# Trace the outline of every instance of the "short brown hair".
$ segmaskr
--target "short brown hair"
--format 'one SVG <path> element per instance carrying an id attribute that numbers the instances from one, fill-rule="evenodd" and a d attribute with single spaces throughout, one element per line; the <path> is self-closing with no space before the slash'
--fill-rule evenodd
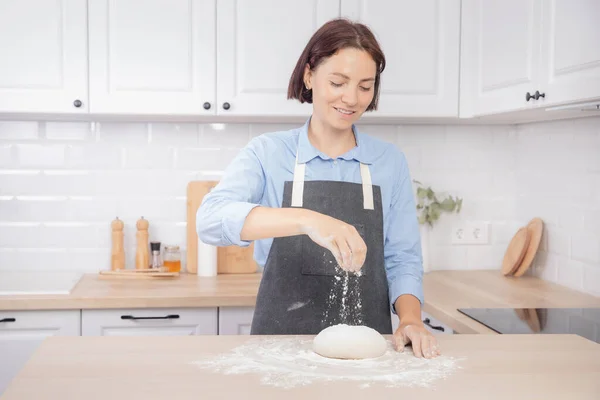
<path id="1" fill-rule="evenodd" d="M 385 57 L 374 35 L 368 27 L 361 23 L 353 22 L 343 18 L 337 18 L 329 21 L 319 28 L 310 39 L 298 60 L 289 82 L 287 99 L 296 99 L 303 103 L 312 103 L 312 89 L 306 89 L 304 82 L 304 71 L 307 63 L 313 71 L 324 59 L 333 55 L 343 48 L 355 48 L 368 52 L 376 63 L 376 74 L 374 86 L 374 96 L 366 111 L 376 110 L 379 97 L 380 75 L 385 68 Z"/>

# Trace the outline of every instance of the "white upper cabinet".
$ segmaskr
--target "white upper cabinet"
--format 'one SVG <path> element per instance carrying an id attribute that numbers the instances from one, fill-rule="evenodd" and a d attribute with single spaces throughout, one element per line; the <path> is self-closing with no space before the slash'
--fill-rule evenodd
<path id="1" fill-rule="evenodd" d="M 176 114 L 215 115 L 215 42 L 216 0 L 94 0 L 89 2 L 90 77 L 91 113 L 140 114 Z"/>
<path id="2" fill-rule="evenodd" d="M 217 96 L 218 114 L 224 115 L 273 116 L 289 115 L 294 116 L 308 116 L 312 110 L 312 106 L 308 104 L 301 104 L 296 100 L 287 100 L 288 84 L 297 61 L 313 33 L 325 22 L 340 15 L 339 0 L 327 0 L 302 1 L 294 0 L 219 0 L 217 11 Z"/>
<path id="3" fill-rule="evenodd" d="M 540 0 L 505 0 L 501 1 L 473 0 L 463 0 L 462 9 L 461 107 L 461 117 L 469 117 L 530 108 L 535 102 L 527 99 L 526 93 L 533 94 L 539 87 L 539 79 L 537 74 L 540 58 L 540 48 L 541 4 Z"/>
<path id="4" fill-rule="evenodd" d="M 600 3 L 596 0 L 558 1 L 550 0 L 463 0 L 462 20 L 461 99 L 461 117 L 469 117 L 503 113 L 562 104 L 581 102 L 600 98 L 600 46 L 597 41 L 600 36 Z"/>
<path id="5" fill-rule="evenodd" d="M 88 113 L 87 70 L 87 10 L 85 1 L 77 0 L 60 0 L 50 1 L 28 0 L 1 0 L 0 5 L 0 112 L 49 113 Z"/>
<path id="6" fill-rule="evenodd" d="M 539 89 L 545 96 L 541 102 L 545 106 L 600 98 L 600 0 L 584 0 L 564 1 L 548 0 L 543 2 L 543 21 L 542 54 Z"/>
<path id="7" fill-rule="evenodd" d="M 340 16 L 365 23 L 375 34 L 388 61 L 382 77 L 378 110 L 364 114 L 366 119 L 476 117 L 502 114 L 508 117 L 515 114 L 543 116 L 543 108 L 600 100 L 600 1 L 596 0 L 281 0 L 0 0 L 0 113 L 85 115 L 176 116 L 234 117 L 247 122 L 253 117 L 309 117 L 313 105 L 287 99 L 288 85 L 295 66 L 310 38 L 325 22 Z"/>
<path id="8" fill-rule="evenodd" d="M 459 80 L 460 6 L 460 0 L 341 0 L 342 16 L 365 23 L 374 32 L 386 57 L 386 67 L 382 75 L 380 98 L 378 110 L 364 115 L 399 117 L 458 117 Z"/>

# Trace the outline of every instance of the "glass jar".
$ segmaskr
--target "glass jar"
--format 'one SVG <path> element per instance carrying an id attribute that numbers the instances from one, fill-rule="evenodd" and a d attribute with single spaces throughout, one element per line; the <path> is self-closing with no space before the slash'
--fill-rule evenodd
<path id="1" fill-rule="evenodd" d="M 168 245 L 164 247 L 163 261 L 163 265 L 166 271 L 171 272 L 181 272 L 181 254 L 179 246 L 173 245 Z"/>

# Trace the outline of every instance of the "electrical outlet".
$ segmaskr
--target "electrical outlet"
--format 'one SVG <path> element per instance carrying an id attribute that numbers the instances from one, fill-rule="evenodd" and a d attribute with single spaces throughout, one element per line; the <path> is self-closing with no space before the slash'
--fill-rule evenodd
<path id="1" fill-rule="evenodd" d="M 489 222 L 469 221 L 468 222 L 464 222 L 454 226 L 452 230 L 452 244 L 489 244 Z"/>

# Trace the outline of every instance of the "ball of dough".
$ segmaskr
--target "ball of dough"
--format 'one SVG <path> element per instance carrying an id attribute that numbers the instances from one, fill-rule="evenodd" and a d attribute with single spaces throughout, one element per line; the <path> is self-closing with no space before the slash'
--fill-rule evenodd
<path id="1" fill-rule="evenodd" d="M 313 351 L 318 354 L 327 358 L 346 359 L 362 359 L 379 357 L 385 354 L 387 347 L 387 343 L 385 339 L 378 331 L 366 326 L 354 326 L 342 324 L 338 324 L 324 329 L 314 338 L 313 345 Z"/>

